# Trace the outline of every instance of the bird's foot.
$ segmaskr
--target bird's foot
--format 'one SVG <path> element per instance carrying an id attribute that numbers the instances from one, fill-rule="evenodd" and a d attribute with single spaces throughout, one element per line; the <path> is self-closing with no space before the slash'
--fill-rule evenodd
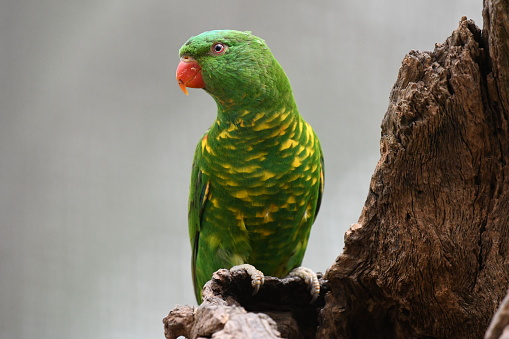
<path id="1" fill-rule="evenodd" d="M 235 272 L 244 270 L 246 272 L 250 275 L 251 279 L 251 284 L 254 288 L 253 295 L 257 294 L 260 288 L 260 286 L 264 284 L 264 282 L 265 278 L 263 273 L 255 268 L 255 267 L 249 264 L 240 264 L 242 265 L 237 265 L 230 268 L 230 272 Z"/>
<path id="2" fill-rule="evenodd" d="M 308 288 L 312 297 L 311 304 L 316 300 L 320 293 L 320 284 L 317 276 L 315 272 L 308 268 L 304 267 L 295 267 L 287 276 L 294 277 L 296 276 L 301 278 L 308 286 Z"/>

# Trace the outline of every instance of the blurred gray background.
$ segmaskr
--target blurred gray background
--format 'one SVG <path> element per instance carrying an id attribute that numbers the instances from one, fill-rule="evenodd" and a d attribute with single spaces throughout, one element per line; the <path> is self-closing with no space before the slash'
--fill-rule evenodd
<path id="1" fill-rule="evenodd" d="M 343 233 L 359 217 L 379 153 L 380 123 L 388 104 L 388 97 L 404 55 L 411 49 L 432 50 L 436 42 L 444 42 L 464 14 L 481 26 L 482 0 L 429 0 L 305 1 L 301 0 L 267 1 L 151 1 L 53 1 L 5 0 L 0 7 L 0 339 L 13 338 L 164 338 L 161 320 L 175 304 L 194 304 L 190 268 L 190 247 L 187 235 L 187 200 L 191 163 L 196 142 L 215 117 L 215 103 L 204 91 L 191 89 L 188 97 L 179 90 L 175 78 L 179 47 L 191 36 L 207 30 L 227 28 L 251 31 L 265 39 L 289 76 L 303 117 L 313 125 L 321 140 L 326 160 L 326 190 L 320 214 L 313 229 L 304 264 L 317 271 L 325 271 L 343 249 Z"/>

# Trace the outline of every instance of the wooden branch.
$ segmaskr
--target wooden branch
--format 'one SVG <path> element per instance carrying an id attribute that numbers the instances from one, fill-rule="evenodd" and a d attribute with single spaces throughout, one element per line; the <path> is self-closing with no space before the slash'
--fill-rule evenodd
<path id="1" fill-rule="evenodd" d="M 307 338 L 314 337 L 318 323 L 318 311 L 324 306 L 324 296 L 328 289 L 325 281 L 320 279 L 321 287 L 321 294 L 315 302 L 311 304 L 311 295 L 306 284 L 298 277 L 281 279 L 267 276 L 264 284 L 256 295 L 252 295 L 251 277 L 242 271 L 231 272 L 225 268 L 215 272 L 212 278 L 205 286 L 203 292 L 204 302 L 197 308 L 189 306 L 178 306 L 169 313 L 163 320 L 166 338 L 173 339 L 181 335 L 187 338 L 210 337 L 213 333 L 215 338 Z"/>
<path id="2" fill-rule="evenodd" d="M 285 279 L 268 278 L 258 294 L 252 297 L 249 276 L 239 273 L 232 274 L 227 270 L 218 270 L 204 288 L 204 303 L 198 307 L 178 306 L 163 320 L 167 339 L 182 335 L 189 338 L 204 337 L 227 338 L 239 337 L 340 338 L 482 338 L 509 284 L 509 0 L 484 0 L 484 27 L 482 32 L 472 21 L 462 18 L 458 27 L 443 44 L 437 44 L 433 52 L 411 51 L 404 59 L 391 95 L 388 109 L 382 123 L 381 156 L 371 180 L 369 193 L 358 223 L 352 225 L 345 236 L 345 247 L 322 281 L 322 294 L 313 305 L 304 283 L 297 278 Z M 509 302 L 506 298 L 486 335 L 486 339 L 507 338 L 509 330 Z"/>

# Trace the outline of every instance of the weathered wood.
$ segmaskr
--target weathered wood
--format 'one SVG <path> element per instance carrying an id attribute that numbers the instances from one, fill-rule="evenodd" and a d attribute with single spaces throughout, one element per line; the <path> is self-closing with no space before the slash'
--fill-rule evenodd
<path id="1" fill-rule="evenodd" d="M 221 269 L 214 273 L 213 277 L 205 286 L 203 292 L 203 303 L 197 308 L 189 306 L 178 306 L 169 313 L 163 320 L 166 339 L 174 339 L 181 335 L 188 338 L 209 337 L 214 333 L 214 338 L 307 338 L 314 337 L 318 323 L 318 313 L 324 304 L 324 296 L 328 289 L 325 281 L 320 278 L 321 288 L 321 293 L 315 302 L 311 303 L 311 295 L 308 290 L 308 286 L 298 277 L 280 279 L 267 276 L 264 284 L 257 294 L 253 296 L 250 276 L 242 271 L 231 272 L 225 269 Z M 319 279 L 322 274 L 318 273 Z"/>
<path id="2" fill-rule="evenodd" d="M 371 180 L 368 196 L 359 220 L 346 233 L 344 250 L 328 270 L 322 282 L 322 293 L 315 304 L 309 304 L 310 297 L 301 279 L 268 278 L 257 295 L 252 296 L 249 276 L 220 269 L 204 288 L 204 303 L 197 308 L 182 306 L 176 308 L 163 320 L 167 339 L 183 335 L 190 338 L 202 337 L 227 338 L 241 337 L 338 338 L 482 338 L 509 285 L 509 0 L 484 0 L 484 27 L 482 31 L 471 21 L 463 17 L 458 27 L 443 44 L 437 44 L 432 52 L 411 51 L 404 59 L 391 95 L 388 109 L 382 123 L 381 156 Z M 505 338 L 509 331 L 508 300 L 502 304 L 486 335 L 486 339 Z"/>
<path id="3" fill-rule="evenodd" d="M 472 21 L 462 18 L 458 28 L 444 44 L 437 44 L 433 52 L 410 52 L 404 59 L 390 98 L 389 108 L 382 123 L 381 156 L 373 175 L 367 200 L 359 220 L 346 234 L 344 251 L 326 274 L 331 290 L 323 310 L 319 337 L 355 338 L 479 338 L 483 336 L 489 322 L 509 284 L 509 147 L 508 112 L 504 102 L 507 98 L 505 83 L 509 65 L 496 65 L 487 52 L 486 41 Z M 489 50 L 501 49 L 494 41 Z"/>

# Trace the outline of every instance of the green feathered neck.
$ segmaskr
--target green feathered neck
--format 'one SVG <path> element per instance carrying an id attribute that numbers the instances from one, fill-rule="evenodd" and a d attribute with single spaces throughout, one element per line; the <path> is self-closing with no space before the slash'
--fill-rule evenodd
<path id="1" fill-rule="evenodd" d="M 188 55 L 192 57 L 198 62 L 202 69 L 202 76 L 206 85 L 205 89 L 216 101 L 218 108 L 218 121 L 222 123 L 235 123 L 241 120 L 248 126 L 262 112 L 267 116 L 286 110 L 293 111 L 298 115 L 289 81 L 281 66 L 272 54 L 265 41 L 247 32 L 228 30 L 218 30 L 203 33 L 190 39 L 180 50 L 180 56 Z M 215 55 L 211 51 L 211 47 L 218 43 L 228 46 L 226 52 L 221 55 Z"/>

